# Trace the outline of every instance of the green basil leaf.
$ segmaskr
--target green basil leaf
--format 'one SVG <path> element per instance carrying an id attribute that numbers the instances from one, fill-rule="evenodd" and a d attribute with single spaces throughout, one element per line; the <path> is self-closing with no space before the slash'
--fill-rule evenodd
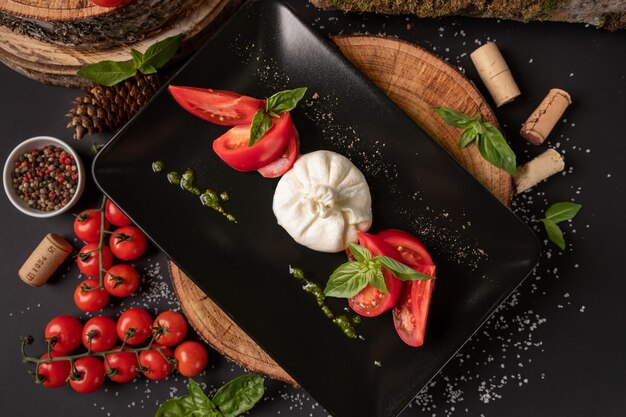
<path id="1" fill-rule="evenodd" d="M 554 243 L 561 249 L 565 249 L 565 245 L 566 246 L 562 231 L 556 223 L 550 220 L 542 219 L 547 233 L 550 240 Z"/>
<path id="2" fill-rule="evenodd" d="M 77 72 L 80 76 L 101 85 L 110 87 L 135 75 L 137 71 L 133 62 L 129 61 L 115 62 L 117 61 L 103 61 L 98 63 L 89 65 L 82 68 Z"/>
<path id="3" fill-rule="evenodd" d="M 475 130 L 473 126 L 470 126 L 465 129 L 461 135 L 460 139 L 458 143 L 458 149 L 462 149 L 469 145 L 477 136 L 478 135 L 476 130 Z"/>
<path id="4" fill-rule="evenodd" d="M 135 68 L 140 69 L 143 65 L 143 55 L 141 52 L 131 48 L 130 52 Z"/>
<path id="5" fill-rule="evenodd" d="M 571 219 L 575 217 L 583 205 L 571 202 L 557 202 L 552 205 L 546 210 L 545 215 L 545 219 L 557 223 Z"/>
<path id="6" fill-rule="evenodd" d="M 140 72 L 141 72 L 146 75 L 156 73 L 157 71 L 157 69 L 153 66 L 149 64 L 145 64 L 145 63 L 139 68 Z"/>
<path id="7" fill-rule="evenodd" d="M 193 379 L 189 378 L 188 383 L 189 395 L 193 401 L 197 409 L 202 412 L 208 413 L 212 410 L 216 410 L 215 406 L 208 397 L 202 390 L 200 387 Z"/>
<path id="8" fill-rule="evenodd" d="M 350 252 L 358 262 L 362 262 L 365 260 L 370 260 L 372 257 L 370 251 L 366 248 L 360 245 L 354 243 L 350 243 L 349 248 Z"/>
<path id="9" fill-rule="evenodd" d="M 174 56 L 180 45 L 183 35 L 179 34 L 165 39 L 154 44 L 147 48 L 143 56 L 143 61 L 144 65 L 149 65 L 157 69 L 162 67 Z"/>
<path id="10" fill-rule="evenodd" d="M 258 375 L 243 375 L 234 379 L 221 387 L 216 393 L 212 400 L 224 417 L 235 417 L 253 408 L 256 403 L 261 399 L 264 393 L 264 379 Z"/>
<path id="11" fill-rule="evenodd" d="M 386 294 L 390 294 L 387 288 L 384 280 L 384 276 L 380 268 L 375 270 L 371 270 L 366 273 L 367 280 L 372 287 L 376 288 Z"/>
<path id="12" fill-rule="evenodd" d="M 461 128 L 465 128 L 469 127 L 481 118 L 480 114 L 473 117 L 456 111 L 452 109 L 444 107 L 434 107 L 434 109 L 447 124 L 450 125 Z"/>
<path id="13" fill-rule="evenodd" d="M 365 274 L 368 269 L 358 262 L 352 261 L 340 265 L 331 275 L 324 290 L 324 295 L 340 298 L 349 298 L 355 295 L 365 287 L 368 282 Z"/>
<path id="14" fill-rule="evenodd" d="M 425 280 L 434 279 L 436 278 L 422 273 L 399 262 L 389 257 L 383 256 L 377 256 L 373 259 L 388 270 L 395 276 L 399 279 L 403 281 L 412 280 Z"/>
<path id="15" fill-rule="evenodd" d="M 485 135 L 479 135 L 477 145 L 482 157 L 494 165 L 506 171 L 511 175 L 515 175 L 516 171 L 516 155 L 507 143 L 499 130 L 489 123 L 482 123 L 486 131 Z"/>
<path id="16" fill-rule="evenodd" d="M 272 126 L 272 119 L 263 109 L 259 109 L 255 114 L 250 128 L 250 136 L 248 144 L 249 147 L 254 145 Z"/>
<path id="17" fill-rule="evenodd" d="M 308 88 L 304 87 L 305 88 L 299 88 L 292 90 L 284 90 L 273 95 L 266 100 L 266 111 L 273 113 L 278 114 L 290 111 L 294 109 L 299 101 L 303 98 Z"/>
<path id="18" fill-rule="evenodd" d="M 189 395 L 185 396 L 168 400 L 161 404 L 155 416 L 156 417 L 186 417 L 190 416 L 193 412 L 197 410 L 193 401 Z"/>

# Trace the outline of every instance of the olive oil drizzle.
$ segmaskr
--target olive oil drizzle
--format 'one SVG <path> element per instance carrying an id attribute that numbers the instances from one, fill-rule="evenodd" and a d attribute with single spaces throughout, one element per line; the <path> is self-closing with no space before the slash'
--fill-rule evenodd
<path id="1" fill-rule="evenodd" d="M 231 214 L 225 211 L 221 204 L 229 200 L 229 195 L 225 191 L 220 193 L 214 189 L 208 188 L 202 190 L 197 184 L 197 175 L 193 169 L 187 168 L 182 174 L 177 171 L 171 171 L 167 173 L 167 180 L 172 184 L 177 185 L 184 190 L 198 197 L 202 205 L 212 209 L 220 213 L 233 223 L 237 223 L 236 218 Z M 152 168 L 155 173 L 162 173 L 165 169 L 165 162 L 158 160 L 152 163 Z"/>
<path id="2" fill-rule="evenodd" d="M 312 295 L 325 316 L 341 329 L 345 336 L 354 339 L 358 337 L 360 338 L 356 330 L 356 326 L 361 323 L 361 318 L 357 315 L 349 316 L 345 314 L 336 315 L 327 304 L 324 303 L 325 297 L 323 291 L 320 286 L 306 278 L 302 269 L 290 267 L 290 274 L 296 279 L 304 283 L 303 288 L 304 291 Z"/>

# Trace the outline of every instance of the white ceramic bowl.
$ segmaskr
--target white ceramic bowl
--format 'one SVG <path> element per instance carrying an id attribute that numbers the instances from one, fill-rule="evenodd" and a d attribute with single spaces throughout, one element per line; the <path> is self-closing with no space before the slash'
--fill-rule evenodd
<path id="1" fill-rule="evenodd" d="M 6 194 L 13 205 L 22 212 L 28 215 L 39 218 L 48 218 L 68 211 L 79 199 L 84 189 L 85 181 L 85 174 L 84 167 L 80 158 L 76 152 L 66 143 L 56 138 L 48 136 L 38 136 L 26 140 L 14 148 L 8 157 L 5 163 L 3 173 L 3 183 Z M 59 209 L 47 212 L 32 208 L 18 196 L 12 185 L 12 177 L 14 169 L 14 162 L 23 154 L 34 149 L 40 149 L 47 145 L 51 145 L 63 148 L 67 152 L 73 156 L 77 166 L 78 180 L 76 191 L 68 203 Z"/>

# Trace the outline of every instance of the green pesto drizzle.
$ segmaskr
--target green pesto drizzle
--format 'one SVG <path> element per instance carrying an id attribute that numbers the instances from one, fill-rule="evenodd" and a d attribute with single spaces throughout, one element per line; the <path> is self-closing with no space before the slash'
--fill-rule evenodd
<path id="1" fill-rule="evenodd" d="M 212 209 L 220 213 L 232 222 L 237 223 L 236 218 L 231 214 L 225 211 L 221 204 L 229 200 L 229 195 L 226 191 L 219 193 L 215 189 L 207 188 L 203 191 L 197 184 L 197 175 L 191 168 L 187 168 L 182 174 L 177 171 L 171 171 L 167 173 L 167 180 L 172 184 L 178 185 L 184 190 L 198 197 L 202 205 Z M 152 163 L 152 167 L 154 172 L 158 173 L 162 172 L 165 167 L 165 163 L 159 160 Z"/>
<path id="2" fill-rule="evenodd" d="M 322 289 L 320 286 L 306 278 L 301 268 L 290 268 L 290 274 L 295 278 L 303 282 L 304 282 L 303 289 L 314 297 L 323 314 L 342 330 L 345 336 L 354 339 L 358 337 L 355 326 L 361 322 L 361 318 L 357 315 L 349 316 L 346 314 L 336 315 L 329 306 L 324 303 L 325 297 Z"/>

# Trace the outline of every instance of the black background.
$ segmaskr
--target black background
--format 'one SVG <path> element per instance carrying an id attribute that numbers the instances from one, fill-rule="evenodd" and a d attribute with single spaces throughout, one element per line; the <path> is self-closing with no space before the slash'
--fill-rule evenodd
<path id="1" fill-rule="evenodd" d="M 487 40 L 496 40 L 522 91 L 521 98 L 495 111 L 520 161 L 524 162 L 548 146 L 557 148 L 566 158 L 566 171 L 513 200 L 514 212 L 535 229 L 545 249 L 543 259 L 532 274 L 402 415 L 541 416 L 620 416 L 626 406 L 621 390 L 626 386 L 624 350 L 626 343 L 623 320 L 626 316 L 622 267 L 625 204 L 622 190 L 625 148 L 621 126 L 626 108 L 626 32 L 611 33 L 582 25 L 546 23 L 525 24 L 492 20 L 449 19 L 425 20 L 401 16 L 390 17 L 318 11 L 304 1 L 290 1 L 294 8 L 322 35 L 363 33 L 391 35 L 416 43 L 466 70 L 466 74 L 487 95 L 469 59 L 469 53 Z M 184 391 L 184 379 L 174 377 L 159 383 L 140 381 L 122 386 L 108 384 L 98 393 L 80 396 L 67 388 L 51 390 L 32 384 L 28 371 L 33 367 L 19 362 L 19 335 L 34 334 L 36 342 L 30 351 L 43 354 L 42 331 L 49 319 L 60 314 L 80 315 L 70 298 L 74 287 L 80 280 L 75 266 L 64 266 L 55 281 L 37 290 L 22 283 L 15 272 L 45 234 L 52 231 L 72 239 L 70 214 L 46 220 L 33 219 L 20 213 L 4 198 L 0 198 L 2 219 L 1 262 L 4 300 L 0 305 L 3 331 L 0 394 L 2 409 L 14 416 L 38 415 L 69 416 L 79 415 L 154 416 L 157 404 Z M 87 163 L 91 158 L 89 148 L 92 143 L 104 143 L 112 135 L 97 135 L 74 142 L 64 116 L 79 91 L 42 85 L 0 67 L 0 154 L 3 159 L 20 141 L 39 134 L 59 137 L 78 150 Z M 552 86 L 570 91 L 574 101 L 546 144 L 538 148 L 526 144 L 517 134 L 520 125 Z M 149 277 L 142 285 L 142 294 L 109 311 L 139 304 L 153 311 L 177 307 L 168 283 L 164 256 L 152 248 L 139 266 Z M 266 396 L 251 415 L 327 416 L 306 392 L 268 381 Z M 568 248 L 562 252 L 545 240 L 545 233 L 536 222 L 551 203 L 574 200 L 585 206 L 572 223 L 563 225 Z M 209 369 L 198 379 L 210 390 L 243 371 L 213 351 Z M 90 181 L 76 211 L 97 204 L 100 196 Z"/>

